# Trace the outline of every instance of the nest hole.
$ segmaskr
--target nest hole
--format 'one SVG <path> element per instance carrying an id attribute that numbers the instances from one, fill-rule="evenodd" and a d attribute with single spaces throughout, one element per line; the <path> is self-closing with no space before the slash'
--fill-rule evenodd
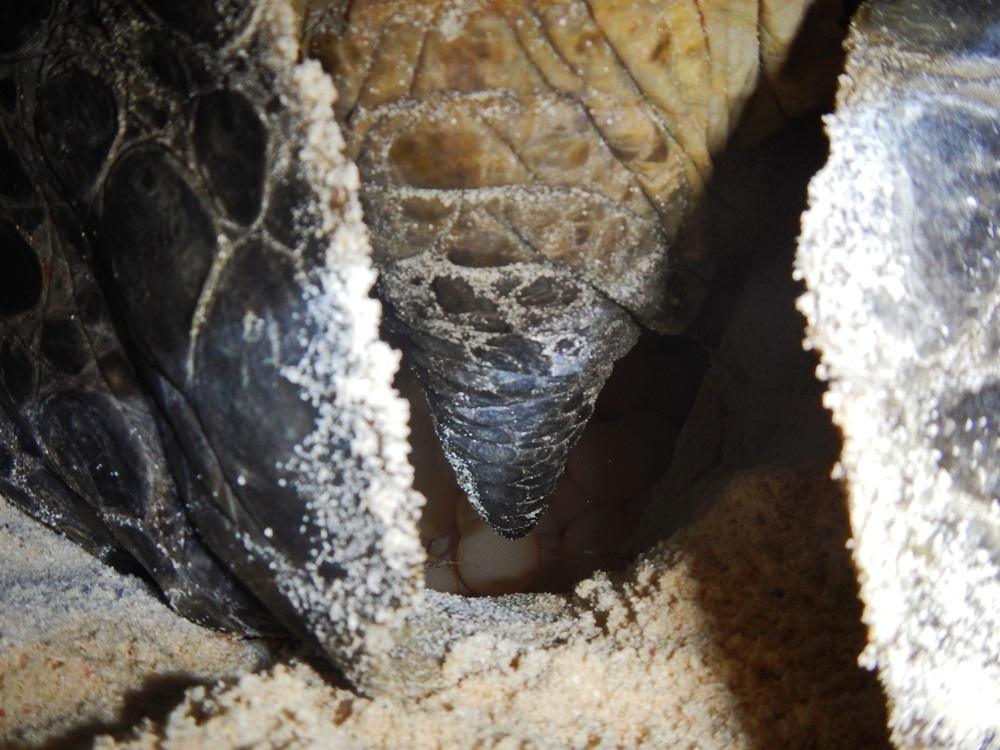
<path id="1" fill-rule="evenodd" d="M 710 360 L 701 346 L 686 336 L 658 336 L 647 331 L 630 353 L 616 363 L 583 435 L 570 454 L 564 472 L 541 521 L 527 536 L 516 540 L 503 539 L 480 518 L 457 483 L 434 432 L 429 410 L 415 377 L 404 366 L 395 385 L 411 404 L 411 460 L 415 472 L 414 486 L 427 498 L 418 529 L 427 554 L 425 582 L 430 589 L 469 596 L 491 596 L 523 592 L 565 592 L 597 570 L 621 571 L 632 559 L 626 544 L 638 528 L 642 512 L 654 488 L 669 468 L 677 436 L 690 410 Z"/>
<path id="2" fill-rule="evenodd" d="M 677 437 L 687 422 L 716 349 L 729 328 L 750 268 L 754 263 L 775 264 L 786 269 L 771 314 L 751 323 L 750 340 L 761 342 L 781 372 L 793 366 L 806 372 L 802 387 L 812 389 L 814 361 L 801 362 L 802 321 L 793 305 L 800 288 L 792 281 L 791 264 L 808 181 L 825 159 L 827 145 L 818 117 L 814 113 L 792 122 L 768 140 L 721 158 L 707 193 L 707 242 L 715 245 L 720 268 L 689 336 L 660 336 L 646 331 L 632 351 L 616 363 L 583 435 L 571 452 L 562 477 L 538 526 L 526 537 L 510 542 L 493 532 L 470 505 L 443 454 L 425 400 L 415 377 L 403 367 L 395 385 L 411 404 L 411 459 L 415 472 L 414 486 L 428 499 L 418 526 L 427 555 L 425 582 L 430 589 L 469 596 L 494 596 L 514 593 L 567 592 L 597 571 L 625 571 L 648 536 L 639 528 L 644 512 L 671 467 Z M 687 516 L 682 509 L 675 520 L 681 524 Z M 806 453 L 823 453 L 806 445 Z"/>

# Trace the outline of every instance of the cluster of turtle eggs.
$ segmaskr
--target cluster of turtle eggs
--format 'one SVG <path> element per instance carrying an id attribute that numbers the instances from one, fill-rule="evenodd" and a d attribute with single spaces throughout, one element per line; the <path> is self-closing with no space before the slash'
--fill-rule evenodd
<path id="1" fill-rule="evenodd" d="M 669 466 L 677 433 L 690 408 L 706 364 L 704 356 L 690 340 L 646 335 L 629 355 L 618 362 L 598 401 L 597 409 L 580 441 L 570 454 L 565 472 L 542 520 L 526 537 L 511 541 L 498 536 L 477 514 L 461 491 L 434 435 L 428 408 L 412 375 L 404 367 L 396 385 L 411 402 L 411 443 L 416 487 L 428 498 L 420 523 L 420 534 L 428 555 L 426 582 L 430 589 L 468 595 L 495 595 L 527 591 L 564 591 L 597 569 L 618 570 L 629 561 L 620 551 L 636 527 L 649 492 Z"/>

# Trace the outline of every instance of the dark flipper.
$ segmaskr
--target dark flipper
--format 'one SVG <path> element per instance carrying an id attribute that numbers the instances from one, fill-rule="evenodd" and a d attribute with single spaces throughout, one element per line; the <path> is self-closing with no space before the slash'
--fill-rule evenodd
<path id="1" fill-rule="evenodd" d="M 99 0 L 56 3 L 50 12 L 15 14 L 25 25 L 0 39 L 15 51 L 0 50 L 0 95 L 0 150 L 4 296 L 0 308 L 0 491 L 105 558 L 127 553 L 140 563 L 179 611 L 198 622 L 252 632 L 277 630 L 272 613 L 290 630 L 317 643 L 342 667 L 357 666 L 368 628 L 385 627 L 401 616 L 419 583 L 420 548 L 415 526 L 418 498 L 409 488 L 402 405 L 390 390 L 396 358 L 378 338 L 378 306 L 367 294 L 373 280 L 357 202 L 353 168 L 340 155 L 329 82 L 315 64 L 296 67 L 297 19 L 289 6 L 238 2 L 147 3 Z"/>
<path id="2" fill-rule="evenodd" d="M 994 0 L 881 0 L 863 8 L 858 17 L 836 115 L 829 120 L 831 159 L 812 184 L 797 264 L 810 289 L 800 305 L 810 321 L 810 342 L 821 351 L 830 386 L 828 401 L 845 436 L 841 465 L 850 490 L 854 551 L 870 634 L 864 660 L 879 671 L 886 690 L 895 744 L 916 747 L 997 747 L 1000 634 L 1000 497 L 998 493 L 1000 398 L 1000 98 L 1000 4 Z"/>
<path id="3" fill-rule="evenodd" d="M 100 20 L 95 9 L 64 6 L 30 15 L 36 26 L 18 31 L 19 48 L 0 60 L 0 78 L 17 94 L 0 115 L 0 149 L 5 168 L 0 194 L 0 234 L 4 248 L 4 302 L 0 317 L 3 338 L 0 374 L 0 429 L 5 457 L 0 489 L 22 507 L 106 559 L 121 560 L 126 551 L 148 572 L 177 610 L 195 621 L 227 629 L 274 632 L 277 626 L 244 586 L 219 563 L 190 523 L 164 454 L 159 410 L 146 393 L 114 325 L 106 296 L 91 265 L 95 248 L 89 215 L 98 201 L 104 173 L 122 129 L 124 100 L 98 71 L 70 61 L 70 52 Z"/>

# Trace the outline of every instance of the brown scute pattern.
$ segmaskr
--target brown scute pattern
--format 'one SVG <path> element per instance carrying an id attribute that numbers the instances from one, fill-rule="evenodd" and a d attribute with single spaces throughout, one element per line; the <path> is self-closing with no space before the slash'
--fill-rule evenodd
<path id="1" fill-rule="evenodd" d="M 443 190 L 501 186 L 519 182 L 527 176 L 512 155 L 496 153 L 487 140 L 488 132 L 469 123 L 464 126 L 444 125 L 412 133 L 402 133 L 394 139 L 387 155 L 399 183 L 415 188 Z"/>
<path id="2" fill-rule="evenodd" d="M 392 203 L 440 191 L 447 203 L 466 207 L 479 222 L 501 215 L 510 222 L 522 245 L 579 271 L 599 289 L 655 325 L 679 325 L 657 298 L 655 272 L 643 281 L 639 293 L 627 277 L 632 269 L 608 260 L 622 252 L 634 263 L 665 254 L 710 169 L 705 124 L 699 140 L 689 133 L 682 148 L 673 132 L 681 127 L 668 117 L 690 120 L 683 111 L 665 112 L 648 90 L 638 85 L 626 59 L 615 46 L 613 32 L 626 26 L 622 11 L 597 2 L 593 12 L 576 0 L 556 3 L 495 2 L 464 8 L 432 2 L 410 3 L 375 2 L 355 5 L 342 38 L 324 37 L 313 47 L 332 71 L 342 97 L 337 106 L 349 124 L 349 149 L 358 156 L 366 186 L 364 197 L 370 216 L 392 213 Z M 674 55 L 674 63 L 692 47 L 675 28 L 669 45 L 659 38 L 641 54 Z M 571 242 L 545 228 L 562 223 L 568 208 L 584 212 L 586 227 L 573 233 Z M 374 250 L 396 257 L 395 225 L 375 222 Z M 706 274 L 710 265 L 697 248 L 670 249 L 675 265 L 691 264 Z M 705 98 L 713 83 L 702 69 L 682 72 L 697 80 L 683 89 Z M 426 252 L 447 244 L 452 227 L 445 222 L 421 243 Z M 686 36 L 697 36 L 705 58 L 703 33 L 695 12 L 671 21 L 691 25 Z M 623 222 L 640 227 L 627 233 L 608 229 Z M 658 10 L 653 15 L 662 26 L 667 16 Z M 756 59 L 756 46 L 742 52 Z M 492 201 L 490 189 L 502 189 Z"/>
<path id="3" fill-rule="evenodd" d="M 509 265 L 516 262 L 529 259 L 521 249 L 505 236 L 486 232 L 479 232 L 467 240 L 461 237 L 455 239 L 455 244 L 447 249 L 446 256 L 450 263 L 460 266 L 472 268 L 492 268 Z"/>
<path id="4" fill-rule="evenodd" d="M 740 119 L 760 76 L 763 49 L 780 56 L 764 38 L 778 21 L 793 30 L 809 2 L 802 0 L 776 7 L 756 1 L 485 0 L 481 2 L 376 0 L 348 5 L 340 26 L 316 33 L 311 49 L 332 75 L 340 94 L 337 109 L 362 177 L 362 196 L 382 277 L 379 288 L 408 346 L 448 360 L 433 366 L 478 372 L 481 390 L 494 391 L 508 372 L 538 376 L 531 400 L 509 394 L 489 408 L 525 409 L 571 444 L 577 434 L 556 428 L 559 417 L 538 406 L 586 394 L 591 403 L 620 348 L 593 339 L 612 317 L 603 306 L 610 302 L 641 324 L 664 333 L 682 333 L 697 314 L 715 263 L 696 229 L 699 206 L 717 154 Z M 505 515 L 499 481 L 487 480 L 486 455 L 470 456 L 449 398 L 463 402 L 464 392 L 445 388 L 429 373 L 421 381 L 443 391 L 428 394 L 448 456 L 465 491 L 476 497 L 477 483 L 490 488 L 490 518 Z M 552 468 L 534 464 L 506 479 L 512 496 L 543 474 L 550 487 Z M 565 457 L 564 445 L 548 457 L 560 467 Z M 572 283 L 548 274 L 554 268 L 564 271 Z M 470 476 L 469 460 L 482 476 Z"/>

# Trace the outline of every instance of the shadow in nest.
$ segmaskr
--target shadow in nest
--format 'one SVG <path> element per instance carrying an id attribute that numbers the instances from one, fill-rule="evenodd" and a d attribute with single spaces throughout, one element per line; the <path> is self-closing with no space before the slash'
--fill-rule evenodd
<path id="1" fill-rule="evenodd" d="M 855 571 L 848 545 L 851 535 L 845 487 L 830 478 L 840 451 L 840 436 L 822 405 L 823 386 L 814 375 L 819 359 L 801 348 L 805 322 L 793 306 L 802 286 L 792 280 L 792 261 L 809 179 L 825 160 L 827 144 L 817 117 L 799 121 L 720 171 L 716 191 L 727 198 L 716 224 L 721 237 L 739 238 L 741 252 L 752 253 L 756 261 L 742 285 L 741 301 L 735 310 L 708 314 L 702 325 L 722 332 L 718 353 L 692 418 L 715 413 L 716 446 L 701 446 L 701 468 L 685 477 L 687 497 L 696 503 L 711 497 L 716 503 L 681 539 L 710 639 L 717 645 L 717 663 L 710 665 L 731 689 L 747 736 L 759 748 L 889 747 L 885 698 L 876 675 L 858 667 L 857 659 L 867 640 Z"/>
<path id="2" fill-rule="evenodd" d="M 109 735 L 117 739 L 128 735 L 139 722 L 147 719 L 157 723 L 163 722 L 174 708 L 181 703 L 187 690 L 194 687 L 211 684 L 186 673 L 167 673 L 152 676 L 138 689 L 126 693 L 116 721 L 110 722 L 97 721 L 78 726 L 62 736 L 55 737 L 39 747 L 39 750 L 72 750 L 89 745 L 98 735 Z"/>

